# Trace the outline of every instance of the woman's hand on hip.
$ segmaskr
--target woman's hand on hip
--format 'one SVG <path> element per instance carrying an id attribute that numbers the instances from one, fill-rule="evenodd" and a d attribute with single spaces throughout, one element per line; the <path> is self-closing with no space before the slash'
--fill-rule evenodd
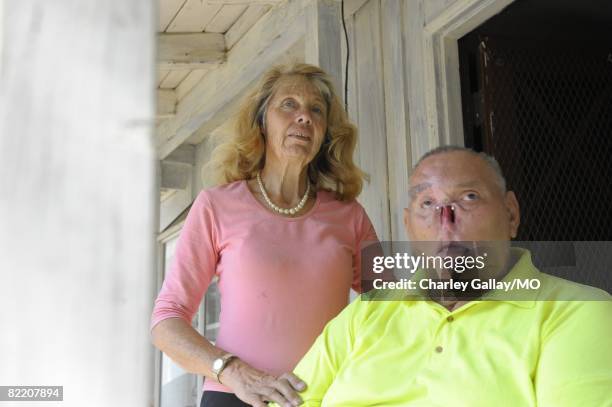
<path id="1" fill-rule="evenodd" d="M 278 377 L 273 376 L 252 367 L 240 359 L 235 359 L 229 363 L 220 376 L 221 382 L 231 388 L 239 399 L 255 407 L 266 407 L 268 401 L 275 402 L 279 405 L 285 407 L 299 406 L 302 402 L 297 392 L 302 391 L 306 388 L 305 383 L 292 373 L 286 373 Z"/>

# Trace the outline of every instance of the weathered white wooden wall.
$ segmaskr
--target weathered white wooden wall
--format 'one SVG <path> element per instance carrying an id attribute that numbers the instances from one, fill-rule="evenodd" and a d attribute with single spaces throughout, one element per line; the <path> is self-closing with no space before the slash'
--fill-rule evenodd
<path id="1" fill-rule="evenodd" d="M 305 41 L 304 58 L 305 62 L 319 66 L 322 68 L 332 77 L 334 86 L 337 92 L 341 92 L 342 86 L 342 81 L 341 42 L 342 36 L 340 3 L 335 0 L 312 0 L 306 10 L 305 29 Z"/>
<path id="2" fill-rule="evenodd" d="M 56 0 L 49 2 L 22 0 L 4 2 L 0 93 L 0 327 L 0 384 L 5 385 L 64 385 L 64 406 L 146 406 L 151 404 L 151 348 L 148 336 L 148 323 L 154 286 L 154 236 L 155 174 L 152 134 L 153 105 L 154 3 L 144 0 Z"/>
<path id="3" fill-rule="evenodd" d="M 349 35 L 350 56 L 348 81 L 349 91 L 348 99 L 350 116 L 358 125 L 360 134 L 358 160 L 360 164 L 371 176 L 371 182 L 365 189 L 360 199 L 371 217 L 381 239 L 404 240 L 405 236 L 402 218 L 407 201 L 408 178 L 413 164 L 428 150 L 442 144 L 463 144 L 463 137 L 457 44 L 457 39 L 466 34 L 511 3 L 514 0 L 345 0 L 345 14 Z M 347 49 L 343 43 L 343 64 Z"/>
<path id="4" fill-rule="evenodd" d="M 358 125 L 359 137 L 357 160 L 362 168 L 370 175 L 370 180 L 359 199 L 366 209 L 375 226 L 381 240 L 403 240 L 402 210 L 405 206 L 405 194 L 409 169 L 411 165 L 411 148 L 408 130 L 408 117 L 406 96 L 405 65 L 402 35 L 403 29 L 402 0 L 355 0 L 346 2 L 345 15 L 349 37 L 349 61 L 348 92 L 349 116 Z M 346 56 L 346 48 L 343 43 L 343 63 Z"/>

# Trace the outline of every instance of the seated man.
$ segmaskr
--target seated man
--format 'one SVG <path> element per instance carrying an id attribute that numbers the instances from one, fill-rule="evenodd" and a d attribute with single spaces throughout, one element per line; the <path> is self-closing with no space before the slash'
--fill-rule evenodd
<path id="1" fill-rule="evenodd" d="M 498 258 L 503 266 L 496 277 L 500 280 L 535 279 L 541 284 L 537 291 L 525 291 L 521 298 L 499 296 L 496 301 L 449 295 L 427 296 L 425 300 L 414 299 L 375 301 L 362 296 L 331 321 L 294 371 L 309 387 L 300 395 L 307 406 L 612 406 L 612 298 L 608 293 L 539 272 L 533 265 L 529 251 L 510 247 L 509 241 L 516 236 L 519 223 L 519 208 L 515 195 L 506 191 L 505 182 L 496 161 L 490 157 L 460 147 L 441 147 L 425 155 L 416 166 L 410 180 L 410 204 L 405 210 L 404 222 L 410 242 L 435 241 L 448 250 L 450 242 L 473 241 L 503 242 Z M 438 278 L 449 280 L 455 276 L 441 273 Z"/>

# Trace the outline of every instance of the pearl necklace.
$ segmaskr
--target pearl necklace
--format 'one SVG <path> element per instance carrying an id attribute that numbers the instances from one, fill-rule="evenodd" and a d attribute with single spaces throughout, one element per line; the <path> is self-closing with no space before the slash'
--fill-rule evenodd
<path id="1" fill-rule="evenodd" d="M 276 212 L 280 213 L 284 215 L 294 215 L 303 209 L 308 197 L 310 190 L 310 182 L 307 183 L 306 191 L 304 195 L 295 207 L 286 209 L 278 206 L 273 203 L 266 192 L 261 179 L 260 172 L 257 172 L 257 182 L 264 199 L 270 208 Z"/>

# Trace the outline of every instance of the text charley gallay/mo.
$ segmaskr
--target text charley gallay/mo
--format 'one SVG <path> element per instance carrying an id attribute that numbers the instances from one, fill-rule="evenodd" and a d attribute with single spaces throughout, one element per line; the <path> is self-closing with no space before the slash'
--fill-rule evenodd
<path id="1" fill-rule="evenodd" d="M 447 280 L 431 279 L 422 279 L 418 280 L 402 279 L 395 281 L 385 281 L 382 279 L 374 279 L 373 284 L 374 289 L 411 290 L 419 289 L 424 290 L 442 290 L 465 291 L 469 289 L 478 290 L 498 290 L 509 291 L 522 289 L 533 290 L 540 288 L 540 281 L 537 279 L 514 279 L 505 281 L 492 278 L 490 279 L 480 279 L 476 278 L 468 281 L 452 279 Z"/>

